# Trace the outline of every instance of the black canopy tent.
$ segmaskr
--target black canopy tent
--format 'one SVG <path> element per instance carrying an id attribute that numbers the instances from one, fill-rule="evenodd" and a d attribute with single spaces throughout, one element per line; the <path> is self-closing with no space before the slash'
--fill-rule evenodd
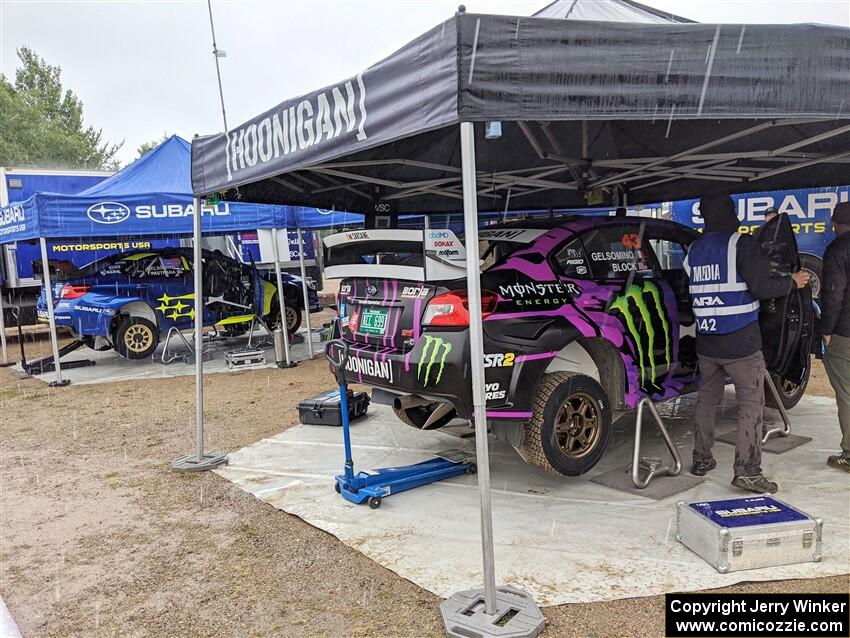
<path id="1" fill-rule="evenodd" d="M 193 145 L 193 191 L 199 195 L 219 193 L 226 198 L 364 211 L 368 214 L 440 212 L 464 208 L 470 317 L 481 316 L 476 214 L 479 201 L 488 207 L 536 208 L 581 206 L 587 203 L 645 203 L 711 193 L 836 184 L 850 168 L 850 29 L 810 25 L 633 24 L 467 14 L 462 12 L 346 82 L 286 101 L 225 134 L 196 139 Z M 485 419 L 475 419 L 484 555 L 484 609 L 490 620 L 497 618 L 501 600 L 495 586 Z M 485 413 L 484 370 L 471 366 L 474 413 Z M 474 319 L 470 324 L 471 361 L 483 360 L 481 322 Z M 501 122 L 501 136 L 488 134 L 484 122 Z"/>
<path id="2" fill-rule="evenodd" d="M 225 134 L 203 138 L 194 142 L 193 185 L 197 192 L 225 191 L 225 197 L 367 211 L 379 200 L 401 214 L 457 210 L 461 197 L 458 122 L 499 120 L 506 123 L 499 140 L 488 140 L 478 157 L 480 194 L 502 206 L 511 191 L 511 205 L 533 208 L 583 206 L 601 196 L 610 204 L 619 186 L 635 204 L 674 199 L 708 191 L 828 185 L 848 170 L 850 106 L 848 29 L 808 25 L 638 24 L 459 14 L 352 79 L 285 102 Z"/>

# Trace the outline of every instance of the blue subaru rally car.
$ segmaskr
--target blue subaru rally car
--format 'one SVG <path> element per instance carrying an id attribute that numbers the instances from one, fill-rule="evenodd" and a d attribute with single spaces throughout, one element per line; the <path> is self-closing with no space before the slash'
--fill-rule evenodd
<path id="1" fill-rule="evenodd" d="M 117 254 L 78 269 L 68 261 L 50 261 L 51 271 L 55 278 L 52 293 L 56 325 L 69 327 L 93 349 L 102 350 L 113 348 L 122 356 L 131 359 L 141 359 L 152 355 L 157 348 L 161 334 L 172 327 L 190 328 L 194 322 L 193 249 L 167 248 L 156 251 L 140 251 Z M 245 331 L 255 315 L 271 326 L 280 325 L 277 285 L 252 265 L 243 264 L 218 252 L 203 251 L 204 325 L 216 327 L 230 333 Z M 299 328 L 304 307 L 300 278 L 283 273 L 287 329 L 291 333 Z M 45 293 L 43 289 L 36 305 L 39 319 L 46 322 L 48 316 Z M 308 293 L 311 313 L 320 310 L 318 293 L 310 286 Z"/>

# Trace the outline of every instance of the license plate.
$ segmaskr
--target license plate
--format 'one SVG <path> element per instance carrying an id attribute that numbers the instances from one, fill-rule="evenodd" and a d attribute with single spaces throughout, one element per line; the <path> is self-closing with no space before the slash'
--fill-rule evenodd
<path id="1" fill-rule="evenodd" d="M 374 335 L 384 335 L 387 326 L 388 310 L 383 308 L 364 308 L 361 313 L 358 329 L 359 333 Z"/>

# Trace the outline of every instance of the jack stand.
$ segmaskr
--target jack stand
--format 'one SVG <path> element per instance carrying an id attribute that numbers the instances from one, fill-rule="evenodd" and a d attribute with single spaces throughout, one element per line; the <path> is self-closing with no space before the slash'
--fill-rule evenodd
<path id="1" fill-rule="evenodd" d="M 765 431 L 761 442 L 764 444 L 774 435 L 785 437 L 789 436 L 791 432 L 790 420 L 777 389 L 774 381 L 770 373 L 766 371 L 765 376 L 765 383 L 772 395 L 775 401 L 777 408 L 780 413 L 783 423 L 783 428 L 773 428 Z"/>
<path id="2" fill-rule="evenodd" d="M 173 471 L 178 472 L 197 472 L 210 470 L 228 462 L 227 454 L 223 452 L 208 452 L 203 454 L 199 457 L 197 453 L 188 454 L 173 461 L 171 465 Z"/>
<path id="3" fill-rule="evenodd" d="M 632 482 L 637 489 L 645 489 L 656 476 L 663 474 L 671 476 L 676 476 L 680 474 L 682 467 L 681 458 L 653 402 L 647 397 L 643 397 L 638 404 L 636 417 L 635 440 L 631 473 Z M 640 457 L 641 439 L 644 411 L 647 407 L 661 433 L 666 445 L 674 460 L 674 466 L 662 465 L 661 459 L 648 457 L 644 458 Z M 646 475 L 641 479 L 641 470 L 645 471 Z"/>
<path id="4" fill-rule="evenodd" d="M 165 365 L 169 364 L 179 359 L 188 365 L 194 361 L 194 348 L 189 342 L 183 334 L 176 326 L 172 326 L 168 331 L 161 355 L 161 363 Z M 188 350 L 189 354 L 174 354 L 168 356 L 169 345 L 175 334 Z M 210 357 L 210 350 L 203 350 L 202 355 L 207 361 Z"/>
<path id="5" fill-rule="evenodd" d="M 531 597 L 524 592 L 507 586 L 496 587 L 496 608 L 493 614 L 485 613 L 484 589 L 476 589 L 458 592 L 443 602 L 440 606 L 447 635 L 453 638 L 533 638 L 541 632 L 544 626 L 544 617 Z"/>
<path id="6" fill-rule="evenodd" d="M 22 358 L 22 367 L 25 372 L 32 375 L 40 375 L 49 372 L 55 371 L 56 367 L 53 354 L 28 362 Z M 87 359 L 62 362 L 62 369 L 69 369 L 94 366 L 97 362 Z M 71 352 L 76 350 L 85 345 L 82 340 L 76 340 L 59 349 L 58 353 L 60 359 Z M 65 379 L 61 383 L 53 382 L 49 383 L 49 387 L 61 387 L 69 384 L 71 380 Z"/>
<path id="7" fill-rule="evenodd" d="M 258 340 L 257 347 L 262 346 L 273 345 L 273 341 L 274 337 L 273 333 L 268 326 L 266 322 L 254 315 L 251 321 L 248 332 L 249 334 L 247 345 L 249 349 L 253 346 L 252 342 L 254 335 L 255 326 L 259 325 L 268 336 L 261 341 Z"/>

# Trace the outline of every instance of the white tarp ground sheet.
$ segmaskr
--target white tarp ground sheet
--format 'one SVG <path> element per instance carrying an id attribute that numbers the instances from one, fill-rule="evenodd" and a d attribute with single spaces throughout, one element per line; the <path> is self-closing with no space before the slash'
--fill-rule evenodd
<path id="1" fill-rule="evenodd" d="M 21 634 L 4 601 L 0 597 L 0 638 L 21 638 Z"/>
<path id="2" fill-rule="evenodd" d="M 163 364 L 161 359 L 165 338 L 163 334 L 159 347 L 152 357 L 140 360 L 129 360 L 119 355 L 113 350 L 99 352 L 83 347 L 67 355 L 62 362 L 87 359 L 95 361 L 97 365 L 62 370 L 62 376 L 76 385 L 106 383 L 144 379 L 168 378 L 195 374 L 194 356 L 176 336 L 169 345 L 169 354 L 188 355 L 188 362 L 178 359 L 168 364 Z M 226 352 L 247 349 L 247 337 L 216 341 L 206 345 L 211 357 L 204 360 L 204 375 L 230 371 L 223 358 Z M 256 330 L 253 343 L 254 347 L 265 351 L 265 365 L 255 367 L 275 368 L 275 351 L 266 334 Z M 292 360 L 299 361 L 308 359 L 308 347 L 304 339 L 307 334 L 305 329 L 299 332 L 303 340 L 291 344 L 290 355 Z M 33 377 L 48 383 L 56 379 L 55 371 Z M 314 353 L 320 353 L 324 344 L 313 341 Z M 192 344 L 191 333 L 185 332 L 186 339 Z M 20 373 L 22 369 L 19 362 L 15 369 Z"/>
<path id="3" fill-rule="evenodd" d="M 824 521 L 823 561 L 721 575 L 675 540 L 675 503 L 741 497 L 746 495 L 730 485 L 734 447 L 718 442 L 715 449 L 718 466 L 701 485 L 658 502 L 593 483 L 589 478 L 629 463 L 633 440 L 629 424 L 619 425 L 612 444 L 602 461 L 587 476 L 570 479 L 551 475 L 525 464 L 507 444 L 492 442 L 491 452 L 497 583 L 522 587 L 542 605 L 597 601 L 717 587 L 741 581 L 790 579 L 841 574 L 850 572 L 850 476 L 825 466 L 826 455 L 834 453 L 839 439 L 835 403 L 823 397 L 805 398 L 791 413 L 794 432 L 813 437 L 814 441 L 780 455 L 764 454 L 764 471 L 780 483 L 779 498 Z M 436 595 L 443 596 L 483 584 L 476 477 L 462 476 L 386 498 L 378 511 L 346 502 L 334 491 L 332 477 L 343 470 L 343 453 L 340 428 L 301 425 L 230 454 L 230 464 L 216 472 L 260 499 L 338 537 L 344 543 Z M 399 423 L 388 407 L 373 405 L 367 418 L 352 424 L 355 470 L 415 463 L 442 449 L 473 446 L 473 441 L 438 432 L 422 432 Z M 692 445 L 693 396 L 680 399 L 667 422 L 688 472 Z M 644 429 L 643 455 L 663 456 L 660 438 L 648 419 Z M 718 422 L 720 432 L 734 426 L 733 395 Z"/>

